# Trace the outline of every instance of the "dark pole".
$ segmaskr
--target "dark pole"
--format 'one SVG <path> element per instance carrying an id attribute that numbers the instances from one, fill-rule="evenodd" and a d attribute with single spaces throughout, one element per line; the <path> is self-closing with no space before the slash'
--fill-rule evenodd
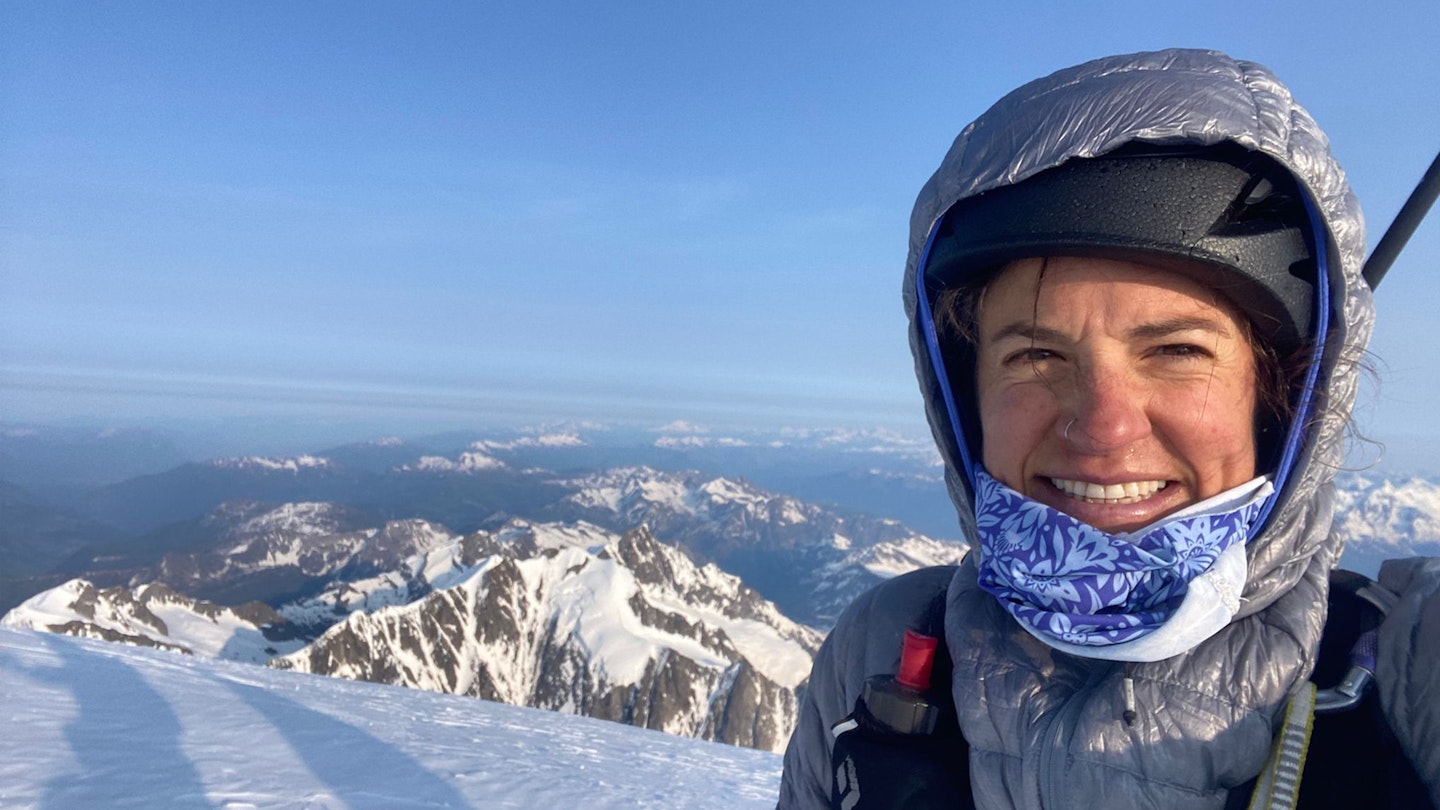
<path id="1" fill-rule="evenodd" d="M 1364 265 L 1363 276 L 1372 290 L 1376 288 L 1398 255 L 1440 194 L 1440 154 L 1438 154 Z"/>

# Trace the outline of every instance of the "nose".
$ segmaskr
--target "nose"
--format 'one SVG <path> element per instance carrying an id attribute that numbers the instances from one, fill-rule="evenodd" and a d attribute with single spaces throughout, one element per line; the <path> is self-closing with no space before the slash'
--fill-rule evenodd
<path id="1" fill-rule="evenodd" d="M 1068 398 L 1073 400 L 1061 412 L 1055 429 L 1068 444 L 1082 453 L 1099 455 L 1117 452 L 1150 435 L 1152 427 L 1147 408 L 1148 393 L 1128 375 L 1113 369 L 1095 367 L 1082 370 Z"/>

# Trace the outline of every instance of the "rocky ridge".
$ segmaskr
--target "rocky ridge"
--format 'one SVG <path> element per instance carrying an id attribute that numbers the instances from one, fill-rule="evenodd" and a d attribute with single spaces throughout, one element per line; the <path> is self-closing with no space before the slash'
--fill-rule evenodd
<path id="1" fill-rule="evenodd" d="M 857 594 L 894 574 L 922 566 L 957 563 L 968 550 L 964 543 L 936 540 L 916 532 L 898 521 L 845 512 L 764 490 L 742 480 L 691 473 L 665 472 L 642 466 L 615 469 L 558 482 L 574 492 L 545 510 L 548 518 L 564 521 L 584 520 L 621 532 L 644 526 L 701 560 L 714 562 L 775 602 L 788 615 L 813 627 L 827 628 Z"/>
<path id="2" fill-rule="evenodd" d="M 37 595 L 0 617 L 0 624 L 74 636 L 176 651 L 181 653 L 253 663 L 264 663 L 274 656 L 300 649 L 305 642 L 287 636 L 283 628 L 285 620 L 270 607 L 257 601 L 231 608 L 184 596 L 161 584 L 146 584 L 133 590 L 123 587 L 98 588 L 84 579 L 75 579 Z"/>
<path id="3" fill-rule="evenodd" d="M 532 525 L 517 521 L 506 527 L 495 553 L 457 575 L 458 581 L 414 601 L 369 613 L 355 612 L 303 650 L 272 660 L 271 666 L 460 694 L 596 717 L 680 734 L 779 751 L 797 719 L 797 695 L 821 636 L 793 622 L 735 578 L 712 566 L 697 566 L 680 551 L 661 543 L 645 528 L 617 535 L 586 526 Z"/>

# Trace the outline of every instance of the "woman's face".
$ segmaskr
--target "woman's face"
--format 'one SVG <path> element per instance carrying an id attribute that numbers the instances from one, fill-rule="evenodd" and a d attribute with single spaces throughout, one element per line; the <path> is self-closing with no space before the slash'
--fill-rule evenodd
<path id="1" fill-rule="evenodd" d="M 1013 262 L 985 289 L 979 305 L 977 379 L 985 468 L 992 476 L 1013 489 L 1107 532 L 1129 531 L 1254 478 L 1256 457 L 1253 429 L 1256 406 L 1256 365 L 1239 313 L 1221 295 L 1183 275 L 1135 263 L 1104 259 L 1064 257 L 1045 260 L 1030 259 Z"/>

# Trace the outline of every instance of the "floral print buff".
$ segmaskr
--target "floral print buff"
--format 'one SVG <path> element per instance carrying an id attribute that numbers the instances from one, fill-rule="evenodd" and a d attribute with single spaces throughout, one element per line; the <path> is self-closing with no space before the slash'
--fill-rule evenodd
<path id="1" fill-rule="evenodd" d="M 977 468 L 976 517 L 980 549 L 979 586 L 996 597 L 1004 608 L 1038 638 L 1055 640 L 1065 647 L 1095 648 L 1131 643 L 1163 626 L 1183 604 L 1192 581 L 1208 571 L 1228 548 L 1244 549 L 1254 522 L 1273 490 L 1262 478 L 1201 503 L 1135 532 L 1112 535 L 1018 493 Z"/>

